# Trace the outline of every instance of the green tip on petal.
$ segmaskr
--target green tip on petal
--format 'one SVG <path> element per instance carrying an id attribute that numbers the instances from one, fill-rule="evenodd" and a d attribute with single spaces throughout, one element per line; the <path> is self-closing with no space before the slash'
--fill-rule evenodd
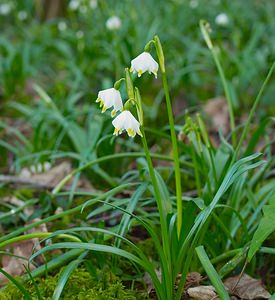
<path id="1" fill-rule="evenodd" d="M 135 133 L 133 129 L 129 128 L 128 130 L 127 128 L 127 132 L 130 137 L 135 137 Z"/>
<path id="2" fill-rule="evenodd" d="M 116 113 L 116 110 L 114 108 L 111 113 L 111 117 L 115 117 Z"/>
<path id="3" fill-rule="evenodd" d="M 104 105 L 103 104 L 102 112 L 103 114 L 106 110 L 108 108 Z"/>
<path id="4" fill-rule="evenodd" d="M 115 128 L 113 135 L 114 135 L 118 136 L 119 132 L 119 129 L 117 128 Z"/>

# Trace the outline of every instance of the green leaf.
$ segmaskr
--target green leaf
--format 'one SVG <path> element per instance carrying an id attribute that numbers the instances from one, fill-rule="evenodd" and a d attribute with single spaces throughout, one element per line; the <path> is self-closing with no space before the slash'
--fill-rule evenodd
<path id="1" fill-rule="evenodd" d="M 53 298 L 53 300 L 59 300 L 63 290 L 71 274 L 76 268 L 83 260 L 81 259 L 76 259 L 68 264 L 63 270 L 59 277 L 57 285 L 54 291 Z M 85 254 L 84 252 L 83 254 Z"/>
<path id="2" fill-rule="evenodd" d="M 170 199 L 169 192 L 167 188 L 167 186 L 160 174 L 155 170 L 154 170 L 155 172 L 157 183 L 161 197 L 162 202 L 162 206 L 164 210 L 165 214 L 166 215 L 168 215 L 170 213 L 172 213 L 172 207 Z"/>
<path id="3" fill-rule="evenodd" d="M 274 223 L 275 217 L 275 204 L 271 204 L 273 205 L 265 205 L 263 208 L 263 213 L 264 215 L 261 220 L 259 226 L 256 231 L 252 239 L 250 248 L 248 254 L 248 261 L 252 261 L 251 260 L 262 244 L 267 237 L 274 231 L 275 231 L 275 221 Z"/>
<path id="4" fill-rule="evenodd" d="M 221 278 L 222 278 L 228 274 L 232 271 L 238 266 L 239 266 L 242 261 L 245 260 L 247 254 L 248 248 L 246 245 L 245 247 L 230 260 L 226 262 L 224 266 L 219 270 L 219 274 Z"/>
<path id="5" fill-rule="evenodd" d="M 217 293 L 220 297 L 223 300 L 230 300 L 230 298 L 221 280 L 221 279 L 211 263 L 205 251 L 203 246 L 200 246 L 195 249 L 202 265 L 210 280 L 213 285 L 214 286 Z"/>
<path id="6" fill-rule="evenodd" d="M 30 294 L 23 286 L 20 282 L 15 279 L 9 274 L 1 268 L 0 269 L 0 273 L 4 274 L 21 292 L 24 295 L 24 299 L 31 300 L 32 300 L 32 296 Z"/>

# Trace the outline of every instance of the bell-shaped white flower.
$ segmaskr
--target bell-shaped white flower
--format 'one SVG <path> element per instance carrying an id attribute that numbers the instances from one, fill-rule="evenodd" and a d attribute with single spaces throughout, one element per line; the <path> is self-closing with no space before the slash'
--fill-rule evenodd
<path id="1" fill-rule="evenodd" d="M 112 122 L 113 126 L 115 127 L 114 134 L 115 135 L 121 134 L 123 131 L 125 129 L 130 137 L 135 137 L 136 134 L 142 135 L 140 131 L 140 124 L 135 118 L 130 111 L 126 110 L 125 110 L 116 117 Z"/>
<path id="2" fill-rule="evenodd" d="M 106 26 L 108 30 L 113 31 L 120 29 L 121 25 L 121 19 L 117 16 L 113 16 L 109 18 L 106 22 Z"/>
<path id="3" fill-rule="evenodd" d="M 131 61 L 131 66 L 130 71 L 134 73 L 138 72 L 138 77 L 140 77 L 144 72 L 148 71 L 149 74 L 153 73 L 157 79 L 157 74 L 159 66 L 158 64 L 153 58 L 150 53 L 146 52 L 141 53 L 141 54 Z"/>
<path id="4" fill-rule="evenodd" d="M 229 23 L 229 19 L 228 15 L 224 13 L 221 13 L 217 15 L 215 19 L 215 23 L 218 25 L 223 26 L 227 26 Z"/>
<path id="5" fill-rule="evenodd" d="M 112 118 L 113 117 L 115 116 L 117 111 L 122 111 L 123 107 L 122 99 L 120 93 L 117 89 L 113 88 L 109 88 L 98 93 L 98 97 L 96 101 L 100 103 L 100 107 L 102 107 L 102 113 L 103 113 L 108 109 L 111 107 L 113 107 L 113 109 L 111 113 Z"/>

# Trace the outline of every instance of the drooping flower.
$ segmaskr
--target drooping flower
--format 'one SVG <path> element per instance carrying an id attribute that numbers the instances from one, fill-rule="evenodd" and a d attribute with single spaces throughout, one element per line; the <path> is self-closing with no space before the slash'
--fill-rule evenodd
<path id="1" fill-rule="evenodd" d="M 11 5 L 8 3 L 3 3 L 5 4 L 1 4 L 0 7 L 0 15 L 7 16 L 5 15 L 9 15 L 12 9 Z"/>
<path id="2" fill-rule="evenodd" d="M 107 29 L 111 31 L 116 30 L 118 30 L 121 26 L 121 19 L 117 16 L 113 16 L 111 17 L 106 21 L 106 25 Z"/>
<path id="3" fill-rule="evenodd" d="M 229 20 L 228 15 L 224 13 L 221 13 L 217 15 L 215 19 L 215 23 L 218 25 L 223 26 L 227 26 L 229 22 Z"/>
<path id="4" fill-rule="evenodd" d="M 135 137 L 136 134 L 142 136 L 141 132 L 140 131 L 140 124 L 135 118 L 130 111 L 126 110 L 125 110 L 116 117 L 112 122 L 113 126 L 115 127 L 114 134 L 115 135 L 117 136 L 123 132 L 125 129 L 130 137 Z"/>
<path id="5" fill-rule="evenodd" d="M 65 31 L 67 29 L 67 25 L 66 22 L 62 21 L 61 20 L 58 24 L 58 30 L 61 31 Z"/>
<path id="6" fill-rule="evenodd" d="M 96 9 L 98 5 L 97 0 L 90 0 L 89 4 L 91 9 Z"/>
<path id="7" fill-rule="evenodd" d="M 111 113 L 112 118 L 113 117 L 115 116 L 117 111 L 122 111 L 123 107 L 122 99 L 119 91 L 114 88 L 109 88 L 98 93 L 98 97 L 96 101 L 100 103 L 100 107 L 102 107 L 102 113 L 104 112 L 111 107 L 113 107 L 113 109 Z"/>
<path id="8" fill-rule="evenodd" d="M 17 15 L 18 19 L 22 21 L 26 20 L 28 17 L 28 13 L 25 11 L 19 11 Z"/>
<path id="9" fill-rule="evenodd" d="M 73 11 L 79 10 L 78 9 L 80 5 L 80 1 L 78 0 L 70 0 L 69 5 L 69 9 Z"/>
<path id="10" fill-rule="evenodd" d="M 153 58 L 149 52 L 144 52 L 131 61 L 131 66 L 130 71 L 134 73 L 138 72 L 138 77 L 140 77 L 144 72 L 148 71 L 149 74 L 153 73 L 157 79 L 157 74 L 159 66 L 158 64 Z"/>
<path id="11" fill-rule="evenodd" d="M 193 9 L 197 8 L 199 4 L 198 1 L 199 0 L 190 0 L 189 5 L 189 6 Z"/>

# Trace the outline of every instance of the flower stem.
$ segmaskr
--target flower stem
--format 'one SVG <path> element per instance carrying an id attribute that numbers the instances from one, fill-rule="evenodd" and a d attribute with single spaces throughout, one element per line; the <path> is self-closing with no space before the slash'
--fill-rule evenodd
<path id="1" fill-rule="evenodd" d="M 232 134 L 232 144 L 234 148 L 236 145 L 236 137 L 235 122 L 233 106 L 233 101 L 230 94 L 229 89 L 225 75 L 217 52 L 215 47 L 213 46 L 209 33 L 209 29 L 210 31 L 209 25 L 206 21 L 202 20 L 200 22 L 200 26 L 202 34 L 209 49 L 210 50 L 217 68 L 221 79 L 225 94 L 226 99 L 228 104 L 230 121 L 230 125 Z"/>
<path id="2" fill-rule="evenodd" d="M 235 151 L 234 156 L 232 160 L 232 163 L 234 163 L 236 158 L 237 158 L 239 151 L 246 136 L 248 131 L 253 117 L 255 113 L 257 107 L 265 88 L 267 84 L 270 79 L 275 67 L 275 61 L 274 61 L 270 69 L 258 94 L 250 111 L 246 124 L 242 133 L 238 144 Z"/>
<path id="3" fill-rule="evenodd" d="M 149 172 L 154 190 L 155 195 L 158 208 L 160 216 L 161 229 L 161 233 L 164 252 L 167 261 L 166 262 L 168 266 L 168 270 L 169 270 L 171 275 L 171 256 L 167 225 L 166 221 L 166 217 L 163 208 L 162 201 L 154 169 L 147 143 L 145 132 L 143 126 L 141 126 L 142 140 L 143 146 L 147 161 L 148 165 Z M 166 282 L 165 284 L 167 288 L 167 296 L 170 297 L 166 299 L 173 299 L 171 298 L 170 298 L 173 292 L 173 285 L 171 280 L 168 280 L 172 278 L 167 274 Z"/>
<path id="4" fill-rule="evenodd" d="M 173 115 L 171 101 L 169 93 L 168 85 L 167 81 L 166 72 L 162 73 L 162 78 L 165 95 L 168 116 L 170 128 L 171 138 L 172 142 L 173 156 L 175 171 L 176 192 L 177 206 L 177 230 L 178 236 L 180 235 L 182 224 L 182 198 L 181 179 L 180 168 L 178 150 L 177 139 L 176 135 Z"/>
<path id="5" fill-rule="evenodd" d="M 156 50 L 158 58 L 160 64 L 160 68 L 162 76 L 163 88 L 164 88 L 166 103 L 169 122 L 171 138 L 172 142 L 173 156 L 175 171 L 176 196 L 177 202 L 177 230 L 178 236 L 180 236 L 182 224 L 182 198 L 181 181 L 181 177 L 179 160 L 177 140 L 175 129 L 173 114 L 171 101 L 169 91 L 166 73 L 165 63 L 165 59 L 161 43 L 159 37 L 155 36 L 154 38 Z"/>

